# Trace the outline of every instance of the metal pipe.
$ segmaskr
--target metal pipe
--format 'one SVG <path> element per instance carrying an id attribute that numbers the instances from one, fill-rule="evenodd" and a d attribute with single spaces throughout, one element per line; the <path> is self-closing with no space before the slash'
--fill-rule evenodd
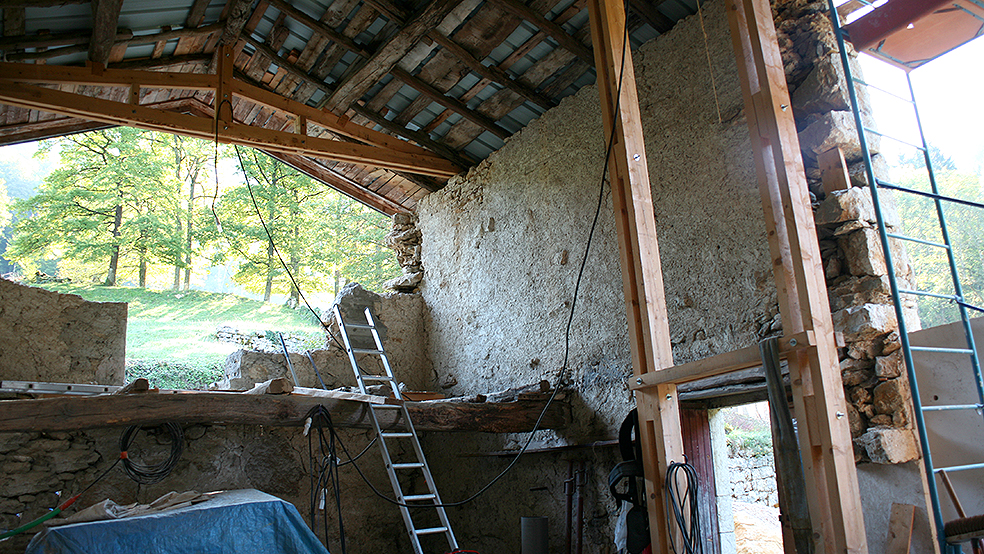
<path id="1" fill-rule="evenodd" d="M 576 475 L 577 515 L 577 539 L 576 554 L 583 554 L 583 534 L 584 520 L 583 516 L 584 500 L 584 487 L 587 481 L 584 461 L 578 462 L 578 471 Z"/>
<path id="2" fill-rule="evenodd" d="M 566 524 L 565 528 L 566 538 L 565 542 L 566 546 L 565 554 L 573 554 L 572 547 L 572 533 L 573 535 L 572 522 L 573 499 L 574 493 L 574 461 L 569 459 L 568 466 L 568 476 L 564 483 L 564 488 L 566 499 Z"/>

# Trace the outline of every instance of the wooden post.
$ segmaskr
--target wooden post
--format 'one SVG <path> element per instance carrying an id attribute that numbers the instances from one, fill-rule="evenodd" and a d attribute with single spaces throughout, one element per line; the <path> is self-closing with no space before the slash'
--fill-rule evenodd
<path id="1" fill-rule="evenodd" d="M 845 400 L 822 266 L 796 131 L 770 7 L 768 0 L 727 0 L 727 8 L 734 47 L 745 100 L 745 111 L 754 150 L 784 330 L 788 334 L 806 331 L 815 331 L 816 345 L 789 358 L 790 373 L 816 551 L 835 554 L 868 552 Z"/>
<path id="2" fill-rule="evenodd" d="M 630 47 L 625 42 L 625 13 L 620 0 L 588 0 L 605 142 L 613 137 L 609 173 L 615 214 L 633 368 L 636 377 L 673 366 L 673 362 L 655 224 L 655 218 Z M 676 384 L 666 383 L 636 393 L 645 471 L 648 513 L 654 553 L 665 554 L 669 552 L 667 520 L 663 498 L 663 484 L 669 462 L 683 462 L 683 449 Z"/>

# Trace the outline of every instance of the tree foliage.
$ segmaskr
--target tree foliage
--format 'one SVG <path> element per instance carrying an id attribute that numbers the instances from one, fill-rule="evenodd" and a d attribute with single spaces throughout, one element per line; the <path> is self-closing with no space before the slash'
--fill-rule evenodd
<path id="1" fill-rule="evenodd" d="M 984 231 L 979 223 L 984 210 L 970 206 L 944 201 L 941 204 L 954 254 L 955 263 L 962 286 L 965 301 L 984 308 Z M 954 294 L 948 257 L 943 249 L 907 242 L 906 246 L 920 290 L 945 295 Z M 900 212 L 904 234 L 941 244 L 943 239 L 935 202 L 930 198 L 896 192 L 894 196 Z M 942 195 L 980 203 L 984 201 L 982 176 L 960 170 L 948 159 L 935 150 L 931 149 L 937 187 Z M 960 318 L 956 304 L 950 301 L 931 297 L 919 297 L 918 304 L 922 327 L 930 327 L 955 321 Z M 923 159 L 919 157 L 903 158 L 901 165 L 893 171 L 893 181 L 904 187 L 930 192 L 931 188 Z M 971 310 L 972 318 L 981 315 Z"/>
<path id="2" fill-rule="evenodd" d="M 61 138 L 57 143 L 59 163 L 29 199 L 16 201 L 17 220 L 6 256 L 28 270 L 41 266 L 42 260 L 56 260 L 63 275 L 68 268 L 88 282 L 95 275 L 106 284 L 136 277 L 143 288 L 150 278 L 164 287 L 169 278 L 171 289 L 189 288 L 194 270 L 229 264 L 235 267 L 234 281 L 268 301 L 280 293 L 288 296 L 296 306 L 300 295 L 282 265 L 286 265 L 303 292 L 335 291 L 345 281 L 357 281 L 374 290 L 399 271 L 392 252 L 383 245 L 389 225 L 386 217 L 268 156 L 243 148 L 238 180 L 222 179 L 221 190 L 209 186 L 215 157 L 228 158 L 228 150 L 203 141 L 126 128 L 117 128 Z M 43 149 L 53 151 L 56 143 L 49 142 Z"/>

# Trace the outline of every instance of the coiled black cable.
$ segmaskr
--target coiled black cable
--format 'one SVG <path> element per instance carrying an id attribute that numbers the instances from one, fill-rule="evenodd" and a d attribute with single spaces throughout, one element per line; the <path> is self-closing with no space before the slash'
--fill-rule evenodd
<path id="1" fill-rule="evenodd" d="M 678 527 L 683 537 L 683 554 L 703 554 L 698 503 L 699 482 L 695 468 L 687 463 L 673 463 L 669 464 L 665 484 L 665 500 L 668 524 L 670 547 L 675 554 L 680 554 L 674 541 L 674 524 Z M 684 473 L 686 488 L 681 496 L 680 489 L 680 471 Z M 689 516 L 689 526 L 684 515 L 685 509 Z"/>
<path id="2" fill-rule="evenodd" d="M 184 437 L 181 426 L 172 422 L 167 422 L 159 425 L 170 435 L 171 447 L 170 455 L 163 461 L 157 464 L 146 465 L 129 457 L 129 450 L 142 426 L 130 426 L 125 429 L 120 438 L 119 445 L 121 453 L 120 457 L 125 471 L 129 478 L 138 483 L 148 485 L 158 483 L 167 477 L 176 465 L 183 451 Z"/>

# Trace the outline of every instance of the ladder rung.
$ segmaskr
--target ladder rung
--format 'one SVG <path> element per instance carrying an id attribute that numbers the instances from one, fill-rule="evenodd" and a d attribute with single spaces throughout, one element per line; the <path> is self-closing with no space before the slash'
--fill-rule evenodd
<path id="1" fill-rule="evenodd" d="M 946 473 L 961 471 L 977 469 L 984 469 L 984 463 L 979 463 L 975 464 L 971 464 L 958 466 L 954 466 L 942 468 L 934 468 L 933 471 L 935 473 L 948 472 Z"/>
<path id="2" fill-rule="evenodd" d="M 361 379 L 365 380 L 380 381 L 389 381 L 392 379 L 385 375 L 360 375 Z"/>
<path id="3" fill-rule="evenodd" d="M 959 298 L 954 295 L 946 295 L 934 293 L 923 291 L 903 289 L 899 289 L 899 293 L 902 294 L 916 295 L 921 296 L 938 298 L 950 300 L 956 300 Z"/>
<path id="4" fill-rule="evenodd" d="M 871 84 L 860 80 L 855 77 L 854 83 L 873 89 L 893 97 L 901 101 L 911 104 L 916 104 L 913 100 L 905 98 L 892 92 Z"/>
<path id="5" fill-rule="evenodd" d="M 412 438 L 414 434 L 407 432 L 385 432 L 381 434 L 384 438 Z"/>
<path id="6" fill-rule="evenodd" d="M 965 410 L 979 410 L 984 409 L 984 405 L 980 404 L 966 404 L 964 405 L 949 405 L 927 406 L 922 406 L 921 410 L 925 412 L 930 411 L 942 411 Z"/>
<path id="7" fill-rule="evenodd" d="M 369 406 L 374 409 L 399 409 L 403 407 L 402 403 L 400 404 L 389 404 L 391 403 L 382 404 L 370 403 Z"/>
<path id="8" fill-rule="evenodd" d="M 432 494 L 423 494 L 421 495 L 408 495 L 404 497 L 404 502 L 418 501 L 431 500 L 436 499 L 436 495 Z"/>
<path id="9" fill-rule="evenodd" d="M 950 353 L 973 354 L 976 352 L 970 349 L 948 348 L 938 347 L 923 347 L 911 346 L 910 349 L 912 351 L 931 352 L 942 353 Z"/>
<path id="10" fill-rule="evenodd" d="M 904 235 L 895 234 L 891 233 L 886 233 L 887 236 L 893 238 L 917 243 L 936 247 L 947 250 L 951 249 L 948 245 L 911 237 Z"/>
<path id="11" fill-rule="evenodd" d="M 885 134 L 873 129 L 867 127 L 863 127 L 864 131 L 880 136 L 911 147 L 920 151 L 925 151 L 925 148 L 922 147 L 892 136 Z"/>
<path id="12" fill-rule="evenodd" d="M 448 527 L 434 527 L 436 528 L 415 529 L 413 530 L 414 534 L 419 535 L 426 535 L 444 533 L 448 531 Z"/>
<path id="13" fill-rule="evenodd" d="M 390 466 L 394 469 L 416 469 L 423 468 L 425 464 L 418 462 L 414 462 L 410 463 L 394 463 Z"/>
<path id="14" fill-rule="evenodd" d="M 984 209 L 984 204 L 977 202 L 952 197 L 930 192 L 926 192 L 896 185 L 876 179 L 877 186 L 884 188 L 940 200 L 965 205 L 972 207 Z"/>
<path id="15" fill-rule="evenodd" d="M 353 323 L 345 323 L 345 328 L 362 329 L 375 329 L 375 327 L 371 325 L 367 324 Z"/>
<path id="16" fill-rule="evenodd" d="M 380 355 L 385 353 L 381 350 L 375 349 L 355 348 L 351 348 L 350 351 L 355 354 L 369 354 Z"/>

